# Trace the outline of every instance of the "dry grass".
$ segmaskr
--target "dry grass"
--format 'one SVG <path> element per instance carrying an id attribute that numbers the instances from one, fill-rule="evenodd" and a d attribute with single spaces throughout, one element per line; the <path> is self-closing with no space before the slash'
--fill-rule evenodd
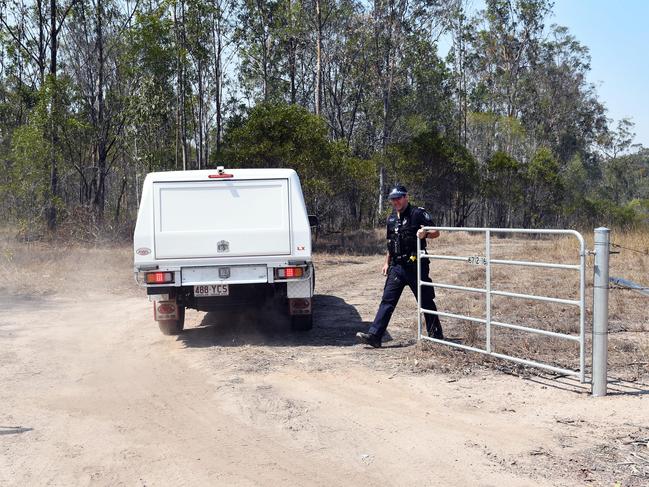
<path id="1" fill-rule="evenodd" d="M 132 265 L 132 247 L 128 245 L 98 246 L 75 243 L 47 242 L 42 241 L 20 242 L 15 239 L 12 233 L 5 229 L 0 231 L 0 290 L 8 294 L 46 295 L 60 293 L 75 296 L 91 291 L 114 293 L 137 292 L 130 269 Z"/>
<path id="2" fill-rule="evenodd" d="M 324 234 L 320 233 L 315 235 L 313 248 L 314 252 L 339 255 L 343 254 L 348 255 L 374 255 L 378 253 L 382 253 L 386 251 L 385 238 L 385 230 L 374 229 L 372 230 L 358 230 L 349 232 L 340 232 Z"/>

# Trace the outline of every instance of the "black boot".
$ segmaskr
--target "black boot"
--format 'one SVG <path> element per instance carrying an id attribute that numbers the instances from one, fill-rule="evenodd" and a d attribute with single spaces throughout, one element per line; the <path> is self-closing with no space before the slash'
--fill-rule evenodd
<path id="1" fill-rule="evenodd" d="M 431 327 L 427 327 L 428 336 L 436 339 L 443 340 L 444 338 L 443 332 L 442 329 L 441 324 L 438 322 Z"/>
<path id="2" fill-rule="evenodd" d="M 369 345 L 375 348 L 381 348 L 381 338 L 378 336 L 370 333 L 358 332 L 356 336 L 359 342 Z"/>

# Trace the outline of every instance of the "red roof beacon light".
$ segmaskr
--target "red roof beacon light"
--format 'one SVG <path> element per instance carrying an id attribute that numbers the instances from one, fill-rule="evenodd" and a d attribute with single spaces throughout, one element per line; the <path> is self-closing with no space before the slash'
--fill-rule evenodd
<path id="1" fill-rule="evenodd" d="M 213 179 L 224 179 L 233 178 L 234 176 L 233 174 L 225 173 L 225 171 L 224 166 L 218 166 L 217 169 L 217 174 L 210 174 L 209 173 L 208 178 Z"/>

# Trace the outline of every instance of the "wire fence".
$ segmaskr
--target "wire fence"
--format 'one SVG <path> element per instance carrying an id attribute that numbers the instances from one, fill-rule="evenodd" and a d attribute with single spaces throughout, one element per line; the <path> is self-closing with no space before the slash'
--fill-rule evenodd
<path id="1" fill-rule="evenodd" d="M 615 277 L 609 277 L 609 289 L 614 290 L 629 291 L 636 292 L 649 297 L 649 287 L 623 278 Z M 640 250 L 614 243 L 610 243 L 611 247 L 617 248 L 643 255 L 649 256 L 649 250 Z"/>
<path id="2" fill-rule="evenodd" d="M 635 249 L 618 244 L 614 243 L 610 243 L 612 247 L 618 248 L 645 255 L 649 256 L 649 250 L 641 250 Z"/>

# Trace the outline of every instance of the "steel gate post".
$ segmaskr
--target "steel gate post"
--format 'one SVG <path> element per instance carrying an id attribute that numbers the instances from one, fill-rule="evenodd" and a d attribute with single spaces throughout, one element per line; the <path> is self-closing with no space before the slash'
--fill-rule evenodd
<path id="1" fill-rule="evenodd" d="M 492 353 L 491 326 L 491 254 L 491 233 L 488 229 L 485 234 L 486 277 L 485 275 L 486 285 L 486 293 L 485 297 L 486 311 L 486 349 L 487 353 Z"/>
<path id="2" fill-rule="evenodd" d="M 593 309 L 592 352 L 592 393 L 593 397 L 605 396 L 607 392 L 607 367 L 608 345 L 608 308 L 609 286 L 609 259 L 610 229 L 603 227 L 595 229 L 594 236 L 595 261 L 594 272 Z"/>
<path id="3" fill-rule="evenodd" d="M 416 263 L 417 269 L 417 306 L 418 328 L 418 335 L 417 339 L 420 340 L 422 335 L 422 322 L 421 299 L 421 239 L 417 238 L 417 259 Z"/>

